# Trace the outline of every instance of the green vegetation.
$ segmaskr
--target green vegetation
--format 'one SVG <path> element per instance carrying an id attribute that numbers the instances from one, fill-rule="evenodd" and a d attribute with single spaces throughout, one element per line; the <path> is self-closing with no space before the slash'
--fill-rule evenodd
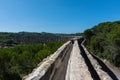
<path id="1" fill-rule="evenodd" d="M 86 46 L 95 54 L 102 58 L 104 58 L 108 60 L 113 64 L 116 66 L 120 67 L 120 21 L 116 21 L 114 22 L 107 22 L 101 23 L 96 26 L 95 26 L 91 29 L 86 30 L 84 33 L 84 37 L 85 37 L 87 41 L 86 42 Z"/>
<path id="2" fill-rule="evenodd" d="M 43 58 L 44 58 L 53 53 L 59 48 L 57 47 L 59 47 L 65 42 L 48 42 L 50 43 L 42 44 L 25 44 L 15 45 L 14 47 L 6 48 L 0 48 L 0 80 L 21 80 L 22 77 L 29 73 L 34 69 L 32 68 L 35 68 L 39 62 L 43 60 Z M 11 44 L 11 41 L 7 41 L 10 42 Z"/>
<path id="3" fill-rule="evenodd" d="M 21 80 L 22 77 L 29 73 L 36 67 L 39 62 L 43 60 L 43 58 L 44 58 L 53 53 L 57 50 L 57 48 L 61 46 L 64 42 L 72 38 L 75 35 L 69 34 L 55 34 L 43 32 L 42 33 L 26 32 L 13 33 L 5 32 L 0 32 L 0 80 Z"/>

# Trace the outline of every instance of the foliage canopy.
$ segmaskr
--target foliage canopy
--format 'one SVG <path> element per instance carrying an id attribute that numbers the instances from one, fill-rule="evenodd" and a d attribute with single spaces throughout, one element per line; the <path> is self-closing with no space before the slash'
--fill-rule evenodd
<path id="1" fill-rule="evenodd" d="M 61 46 L 64 42 L 48 42 L 50 43 L 42 44 L 20 44 L 13 47 L 7 48 L 0 48 L 0 80 L 21 80 L 23 76 L 24 76 L 29 73 L 34 69 L 32 68 L 35 68 L 39 62 L 43 60 L 44 58 L 53 53 L 57 50 L 57 48 Z"/>
<path id="2" fill-rule="evenodd" d="M 87 47 L 95 54 L 102 58 L 104 58 L 108 60 L 113 64 L 116 66 L 119 66 L 120 68 L 120 21 L 116 21 L 114 22 L 107 22 L 101 23 L 97 25 L 92 28 L 85 31 L 84 32 L 84 36 L 87 40 Z"/>

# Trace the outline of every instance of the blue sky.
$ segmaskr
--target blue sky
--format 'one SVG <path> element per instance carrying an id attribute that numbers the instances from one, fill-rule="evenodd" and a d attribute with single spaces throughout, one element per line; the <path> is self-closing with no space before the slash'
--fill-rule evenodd
<path id="1" fill-rule="evenodd" d="M 82 32 L 86 29 L 93 27 L 95 25 L 96 25 L 101 22 L 108 21 L 113 21 L 120 20 L 120 0 L 0 0 L 0 31 L 5 32 L 18 32 L 22 31 L 35 32 L 43 32 L 62 33 L 71 33 Z"/>

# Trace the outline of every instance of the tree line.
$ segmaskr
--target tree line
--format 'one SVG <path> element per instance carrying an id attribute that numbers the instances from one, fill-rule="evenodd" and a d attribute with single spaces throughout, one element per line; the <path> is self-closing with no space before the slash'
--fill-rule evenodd
<path id="1" fill-rule="evenodd" d="M 56 51 L 64 42 L 48 42 L 50 43 L 42 44 L 23 44 L 15 45 L 14 47 L 6 48 L 0 48 L 0 80 L 21 80 L 23 76 L 27 75 L 29 73 L 37 66 L 39 62 L 43 60 L 43 59 Z"/>
<path id="2" fill-rule="evenodd" d="M 96 55 L 97 55 L 102 58 L 106 59 L 112 63 L 114 65 L 118 67 L 120 67 L 120 21 L 117 21 L 113 22 L 104 22 L 97 25 L 90 29 L 85 30 L 84 32 L 84 36 L 86 39 L 86 45 L 89 49 L 91 51 Z"/>
<path id="3" fill-rule="evenodd" d="M 59 41 L 66 41 L 70 39 L 75 35 L 73 34 L 57 34 L 42 32 L 43 33 L 28 32 L 21 32 L 17 33 L 5 32 L 0 32 L 0 47 L 9 47 L 19 44 L 35 44 L 42 43 L 42 44 L 50 42 Z"/>

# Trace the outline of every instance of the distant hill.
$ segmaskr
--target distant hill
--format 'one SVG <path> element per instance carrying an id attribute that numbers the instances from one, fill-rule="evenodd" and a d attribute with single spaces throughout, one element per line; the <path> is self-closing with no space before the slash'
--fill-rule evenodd
<path id="1" fill-rule="evenodd" d="M 86 44 L 89 49 L 95 54 L 102 58 L 109 60 L 110 62 L 116 66 L 120 67 L 120 21 L 116 21 L 114 22 L 107 22 L 101 23 L 97 25 L 92 28 L 85 31 L 84 30 L 84 35 L 87 40 L 87 43 Z"/>
<path id="2" fill-rule="evenodd" d="M 8 46 L 12 46 L 18 44 L 33 44 L 44 43 L 51 42 L 60 41 L 64 41 L 68 40 L 72 38 L 74 34 L 73 35 L 71 34 L 56 34 L 43 32 L 41 33 L 26 32 L 12 33 L 4 32 L 0 32 L 0 47 Z"/>

